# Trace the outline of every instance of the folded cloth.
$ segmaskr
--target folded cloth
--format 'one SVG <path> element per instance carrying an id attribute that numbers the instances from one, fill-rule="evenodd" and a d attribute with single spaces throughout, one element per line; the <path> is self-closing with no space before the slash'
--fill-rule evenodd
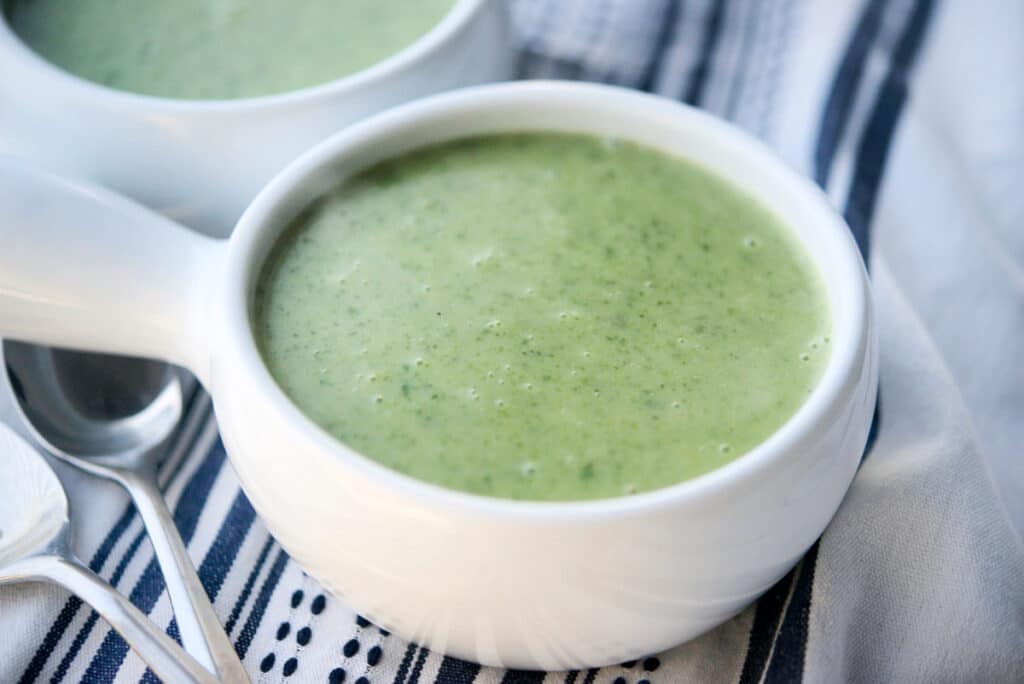
<path id="1" fill-rule="evenodd" d="M 829 528 L 797 567 L 753 606 L 729 622 L 686 645 L 631 663 L 584 672 L 534 673 L 494 670 L 435 654 L 385 633 L 327 594 L 282 551 L 254 513 L 226 462 L 206 395 L 196 391 L 188 402 L 188 420 L 162 473 L 168 500 L 218 613 L 255 681 L 456 683 L 764 681 L 1024 681 L 1024 366 L 1020 354 L 1024 325 L 1024 194 L 1017 189 L 1024 174 L 1024 3 L 988 0 L 514 0 L 522 77 L 594 79 L 654 91 L 707 109 L 753 132 L 827 190 L 870 260 L 881 345 L 881 398 L 876 435 L 849 493 Z M 58 589 L 26 585 L 0 588 L 0 682 L 142 682 L 155 678 L 91 610 Z M 117 489 L 62 470 L 78 520 L 79 551 L 85 559 L 159 623 L 175 633 L 168 599 L 138 518 Z"/>

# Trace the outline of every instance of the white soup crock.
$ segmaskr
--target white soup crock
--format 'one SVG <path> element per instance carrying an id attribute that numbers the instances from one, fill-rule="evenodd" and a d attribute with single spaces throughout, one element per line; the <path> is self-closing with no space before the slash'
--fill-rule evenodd
<path id="1" fill-rule="evenodd" d="M 185 100 L 139 95 L 102 86 L 61 70 L 30 50 L 13 32 L 0 11 L 0 153 L 38 162 L 71 177 L 86 179 L 104 185 L 197 230 L 213 236 L 226 236 L 257 192 L 289 162 L 316 143 L 354 121 L 415 98 L 460 87 L 502 80 L 511 76 L 512 58 L 507 10 L 502 0 L 456 0 L 451 11 L 435 28 L 400 52 L 358 73 L 320 85 L 268 96 L 228 100 Z"/>
<path id="2" fill-rule="evenodd" d="M 378 624 L 422 645 L 484 664 L 537 669 L 584 668 L 625 661 L 681 643 L 734 616 L 787 572 L 824 530 L 852 481 L 865 445 L 875 401 L 877 357 L 867 279 L 859 253 L 846 226 L 819 190 L 748 135 L 713 117 L 672 101 L 612 87 L 552 82 L 528 82 L 467 89 L 410 103 L 352 126 L 312 149 L 275 177 L 244 212 L 228 242 L 200 236 L 109 192 L 67 182 L 7 160 L 0 169 L 0 335 L 51 345 L 161 358 L 188 367 L 210 391 L 231 461 L 256 510 L 288 553 L 324 586 Z M 833 317 L 832 355 L 819 384 L 797 414 L 754 450 L 706 475 L 650 493 L 600 501 L 565 503 L 516 502 L 447 490 L 391 471 L 338 442 L 301 413 L 274 382 L 256 349 L 250 322 L 254 286 L 264 260 L 280 231 L 310 202 L 362 168 L 418 147 L 465 136 L 528 130 L 571 131 L 627 139 L 696 161 L 747 191 L 789 226 L 823 276 Z"/>

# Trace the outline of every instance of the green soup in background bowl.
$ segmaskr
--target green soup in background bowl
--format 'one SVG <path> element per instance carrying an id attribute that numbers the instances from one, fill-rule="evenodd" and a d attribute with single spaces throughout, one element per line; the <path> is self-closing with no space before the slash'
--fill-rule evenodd
<path id="1" fill-rule="evenodd" d="M 6 7 L 10 27 L 33 51 L 64 70 L 105 86 L 141 94 L 184 99 L 227 99 L 270 95 L 322 84 L 364 70 L 410 45 L 439 23 L 452 8 L 456 0 L 309 0 L 287 4 L 274 0 L 183 0 L 138 2 L 133 0 L 8 0 Z"/>
<path id="2" fill-rule="evenodd" d="M 193 370 L 212 394 L 222 438 L 248 498 L 281 545 L 314 578 L 376 624 L 433 649 L 486 664 L 546 670 L 592 667 L 631 659 L 697 636 L 743 609 L 796 563 L 833 516 L 854 476 L 871 423 L 878 369 L 866 272 L 849 230 L 819 190 L 743 131 L 673 101 L 604 86 L 539 81 L 460 90 L 400 107 L 345 130 L 305 154 L 262 189 L 226 242 L 205 238 L 96 187 L 84 188 L 0 159 L 0 241 L 18 249 L 0 251 L 0 336 L 46 344 L 164 358 Z M 507 496 L 443 487 L 376 461 L 325 429 L 306 401 L 290 397 L 260 352 L 261 306 L 273 326 L 275 276 L 295 256 L 298 274 L 315 275 L 317 259 L 301 252 L 326 234 L 325 261 L 342 269 L 308 280 L 309 294 L 293 299 L 298 317 L 318 318 L 309 305 L 339 295 L 338 336 L 324 349 L 342 353 L 322 366 L 378 414 L 363 413 L 378 428 L 429 445 L 428 427 L 415 424 L 415 410 L 392 422 L 385 412 L 405 401 L 429 407 L 433 394 L 417 397 L 427 384 L 459 392 L 441 413 L 470 434 L 486 432 L 470 418 L 454 415 L 480 404 L 477 421 L 502 440 L 516 432 L 500 425 L 563 358 L 578 362 L 538 403 L 571 411 L 582 400 L 596 413 L 580 417 L 578 440 L 565 426 L 528 438 L 538 454 L 544 445 L 601 442 L 581 433 L 601 430 L 610 440 L 635 435 L 639 447 L 660 446 L 647 441 L 647 423 L 702 404 L 712 393 L 645 396 L 657 374 L 642 367 L 663 368 L 665 390 L 681 390 L 687 341 L 730 350 L 767 368 L 738 381 L 707 366 L 703 380 L 722 396 L 762 395 L 766 376 L 777 378 L 773 392 L 793 405 L 757 427 L 736 420 L 734 459 L 678 482 L 689 474 L 653 469 L 652 490 L 626 495 L 615 486 L 584 492 L 541 492 L 510 478 L 497 484 Z M 797 326 L 786 353 L 766 336 L 729 337 L 715 302 L 719 288 L 738 322 L 761 311 Z M 594 394 L 593 378 L 618 378 L 618 411 L 607 410 Z M 411 347 L 448 338 L 447 321 L 463 364 Z M 515 366 L 500 346 L 536 342 L 538 365 Z M 659 218 L 667 224 L 657 232 L 648 225 L 654 249 L 642 247 L 644 225 L 626 227 L 625 216 Z M 353 368 L 363 347 L 348 346 L 349 333 L 374 334 L 366 368 Z M 359 254 L 376 270 L 355 278 L 341 256 Z M 448 164 L 470 170 L 453 191 L 442 188 Z M 562 462 L 576 482 L 584 471 L 562 461 L 537 461 L 532 480 Z M 421 314 L 413 308 L 440 287 L 445 305 Z M 709 403 L 706 424 L 716 430 L 734 418 Z M 653 322 L 694 326 L 668 339 L 654 332 Z M 280 302 L 302 289 L 303 278 L 281 280 Z M 713 295 L 686 295 L 696 277 L 712 284 Z M 659 305 L 673 310 L 651 322 L 649 331 L 637 321 Z M 764 291 L 807 293 L 782 300 L 782 306 L 765 301 Z M 294 359 L 319 351 L 292 328 L 299 348 Z M 546 159 L 554 174 L 540 182 L 531 170 Z M 457 472 L 470 452 L 431 471 Z M 717 222 L 686 211 L 727 209 Z M 600 425 L 620 415 L 642 420 L 637 425 Z M 744 295 L 743 272 L 765 276 Z M 604 171 L 629 169 L 635 180 L 606 178 Z M 406 391 L 396 374 L 424 373 Z M 401 239 L 400 230 L 416 231 L 419 250 Z M 788 356 L 794 376 L 770 368 Z M 707 231 L 708 262 L 695 260 Z M 783 335 L 788 327 L 765 319 L 763 327 Z M 688 267 L 675 270 L 662 262 L 682 256 Z M 447 206 L 417 206 L 448 193 Z M 518 415 L 544 422 L 550 410 Z M 344 317 L 368 315 L 368 328 Z M 706 313 L 703 332 L 690 316 Z M 608 306 L 594 292 L 608 289 Z"/>

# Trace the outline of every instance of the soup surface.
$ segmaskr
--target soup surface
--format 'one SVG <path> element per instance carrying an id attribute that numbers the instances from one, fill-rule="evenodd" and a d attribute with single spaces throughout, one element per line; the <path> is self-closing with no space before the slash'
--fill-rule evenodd
<path id="1" fill-rule="evenodd" d="M 410 45 L 438 24 L 457 0 L 303 0 L 289 3 L 267 0 L 12 0 L 5 4 L 11 27 L 31 49 L 52 63 L 76 75 L 107 86 L 136 93 L 182 99 L 225 99 L 268 95 L 320 84 L 363 70 Z"/>
<path id="2" fill-rule="evenodd" d="M 340 440 L 372 459 L 418 479 L 469 492 L 513 499 L 572 501 L 610 497 L 657 489 L 700 475 L 733 460 L 765 439 L 794 413 L 814 388 L 829 358 L 830 314 L 821 278 L 791 233 L 761 206 L 720 178 L 688 162 L 634 144 L 577 135 L 528 133 L 475 138 L 432 147 L 383 163 L 350 180 L 299 217 L 280 239 L 261 275 L 254 306 L 254 330 L 267 366 L 282 388 L 305 413 Z"/>

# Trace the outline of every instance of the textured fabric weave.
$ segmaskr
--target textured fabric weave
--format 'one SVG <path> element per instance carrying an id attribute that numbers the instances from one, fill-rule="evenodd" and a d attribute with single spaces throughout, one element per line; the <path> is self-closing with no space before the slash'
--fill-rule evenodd
<path id="1" fill-rule="evenodd" d="M 1019 190 L 1024 168 L 1024 3 L 994 0 L 513 0 L 521 77 L 594 80 L 649 90 L 707 109 L 753 132 L 822 186 L 846 218 L 870 262 L 881 345 L 881 397 L 875 438 L 838 515 L 800 564 L 752 607 L 696 641 L 633 663 L 584 672 L 536 673 L 492 670 L 432 653 L 373 627 L 306 577 L 273 540 L 241 491 L 219 442 L 208 398 L 198 391 L 189 399 L 187 423 L 161 473 L 168 499 L 206 588 L 254 681 L 492 684 L 501 683 L 884 681 L 917 682 L 1019 682 L 1024 680 L 1024 366 L 1024 194 Z M 145 666 L 91 609 L 56 588 L 26 585 L 0 588 L 0 682 L 150 682 Z M 173 635 L 176 631 L 162 580 L 138 517 L 118 489 L 61 469 L 77 520 L 79 554 Z"/>

